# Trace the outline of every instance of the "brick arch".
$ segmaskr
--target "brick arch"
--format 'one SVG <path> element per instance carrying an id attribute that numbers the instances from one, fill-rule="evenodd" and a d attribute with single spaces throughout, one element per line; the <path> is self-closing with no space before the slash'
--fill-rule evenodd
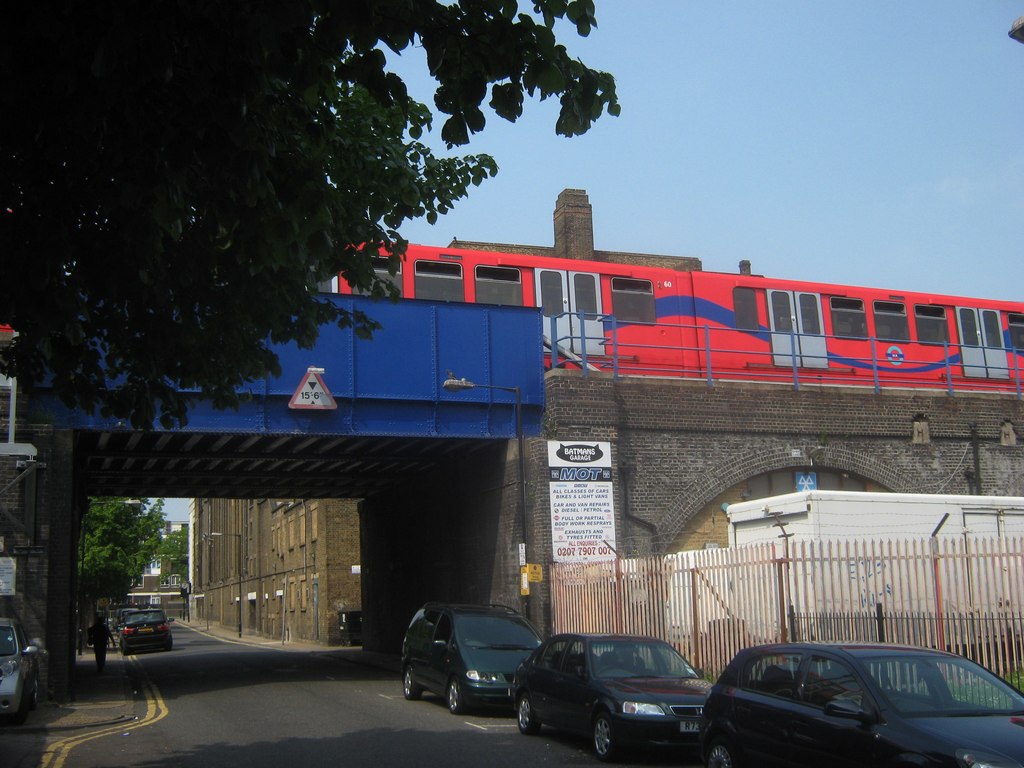
<path id="1" fill-rule="evenodd" d="M 687 523 L 713 500 L 731 488 L 754 476 L 789 468 L 807 467 L 809 462 L 806 456 L 792 456 L 790 446 L 782 446 L 751 454 L 745 454 L 717 467 L 707 474 L 705 481 L 694 485 L 680 495 L 661 521 L 655 547 L 662 551 L 679 537 Z M 854 473 L 894 492 L 910 492 L 914 490 L 892 465 L 867 454 L 841 445 L 828 445 L 813 449 L 813 466 Z"/>

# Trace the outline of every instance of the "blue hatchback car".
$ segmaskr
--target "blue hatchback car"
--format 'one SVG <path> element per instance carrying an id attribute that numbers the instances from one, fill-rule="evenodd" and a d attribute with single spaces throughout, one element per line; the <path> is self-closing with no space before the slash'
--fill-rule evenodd
<path id="1" fill-rule="evenodd" d="M 749 647 L 736 655 L 710 691 L 702 713 L 701 752 L 707 768 L 735 768 L 739 766 L 766 766 L 852 768 L 907 766 L 918 768 L 1022 768 L 1024 764 L 1024 694 L 976 663 L 954 654 L 919 647 L 870 644 L 827 644 L 795 643 Z"/>

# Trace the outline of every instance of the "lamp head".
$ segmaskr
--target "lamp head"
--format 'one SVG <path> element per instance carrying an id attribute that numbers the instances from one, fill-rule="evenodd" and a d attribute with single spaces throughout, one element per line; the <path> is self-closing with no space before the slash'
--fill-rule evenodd
<path id="1" fill-rule="evenodd" d="M 447 377 L 442 384 L 443 389 L 450 392 L 457 392 L 473 388 L 477 385 L 465 378 L 456 378 L 449 369 L 446 373 Z"/>

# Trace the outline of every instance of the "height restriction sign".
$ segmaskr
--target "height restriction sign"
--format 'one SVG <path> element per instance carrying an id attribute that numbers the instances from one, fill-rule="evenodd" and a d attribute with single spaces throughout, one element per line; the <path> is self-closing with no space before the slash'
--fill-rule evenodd
<path id="1" fill-rule="evenodd" d="M 325 384 L 321 375 L 325 369 L 310 367 L 291 398 L 289 405 L 289 409 L 307 409 L 332 410 L 337 408 L 337 404 Z"/>

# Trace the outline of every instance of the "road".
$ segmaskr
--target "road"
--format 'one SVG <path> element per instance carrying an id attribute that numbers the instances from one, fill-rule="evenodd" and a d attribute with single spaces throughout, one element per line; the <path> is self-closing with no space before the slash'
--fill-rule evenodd
<path id="1" fill-rule="evenodd" d="M 390 766 L 520 768 L 527 766 L 599 765 L 586 741 L 547 730 L 534 738 L 520 735 L 511 713 L 482 712 L 464 716 L 451 716 L 441 699 L 428 696 L 418 703 L 404 700 L 397 673 L 358 661 L 359 649 L 328 649 L 308 653 L 233 643 L 174 624 L 174 651 L 130 656 L 127 668 L 140 701 L 137 721 L 127 726 L 105 729 L 104 735 L 87 740 L 75 733 L 75 743 L 66 745 L 63 768 L 110 768 L 117 765 L 145 768 L 300 768 L 328 765 L 381 768 Z M 695 756 L 665 752 L 631 757 L 618 765 L 657 766 L 697 765 Z M 55 733 L 49 740 L 51 749 L 63 736 Z"/>

